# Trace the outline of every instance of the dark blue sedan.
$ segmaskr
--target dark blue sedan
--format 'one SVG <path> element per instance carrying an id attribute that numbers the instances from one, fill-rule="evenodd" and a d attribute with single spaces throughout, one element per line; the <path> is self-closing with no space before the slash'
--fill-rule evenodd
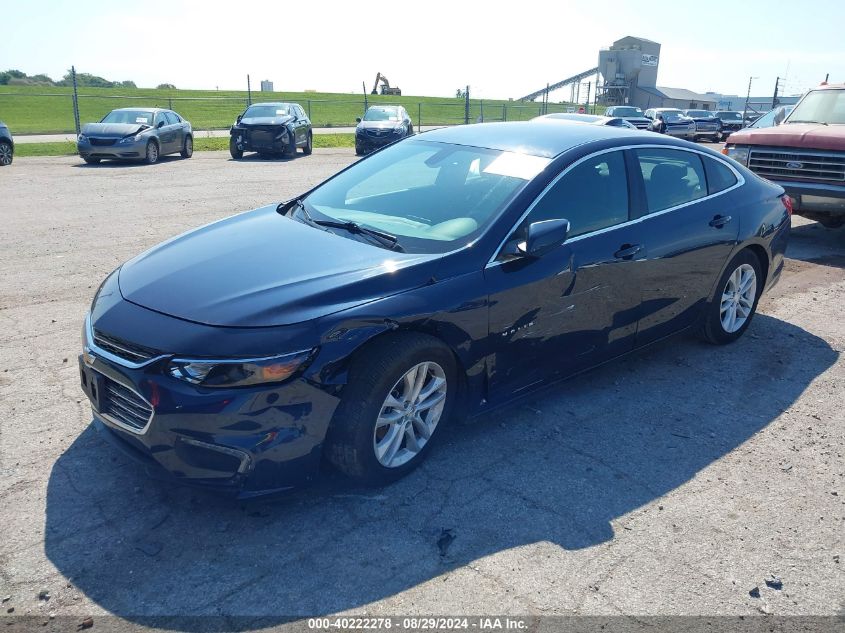
<path id="1" fill-rule="evenodd" d="M 324 461 L 359 481 L 377 484 L 397 479 L 419 464 L 448 423 L 505 405 L 542 387 L 679 332 L 694 328 L 711 344 L 731 343 L 748 329 L 761 294 L 780 278 L 790 224 L 790 206 L 782 188 L 759 178 L 729 158 L 681 140 L 605 126 L 498 123 L 442 129 L 400 141 L 351 166 L 296 199 L 225 219 L 167 241 L 121 266 L 101 284 L 85 322 L 80 366 L 82 387 L 92 402 L 96 425 L 128 453 L 176 479 L 248 496 L 288 488 L 313 478 Z"/>

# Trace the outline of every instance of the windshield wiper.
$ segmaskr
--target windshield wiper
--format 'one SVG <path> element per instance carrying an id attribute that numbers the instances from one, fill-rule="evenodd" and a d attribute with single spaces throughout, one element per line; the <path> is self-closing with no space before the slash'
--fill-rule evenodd
<path id="1" fill-rule="evenodd" d="M 808 120 L 790 120 L 786 122 L 789 123 L 801 123 L 818 124 L 827 126 L 829 124 L 828 123 L 820 121 Z"/>
<path id="2" fill-rule="evenodd" d="M 405 251 L 398 242 L 398 238 L 392 234 L 363 226 L 351 221 L 345 222 L 330 220 L 318 220 L 313 218 L 306 208 L 300 198 L 293 201 L 292 209 L 299 209 L 307 223 L 317 226 L 343 229 L 353 234 L 359 234 L 368 236 L 374 238 L 383 245 L 400 252 Z"/>

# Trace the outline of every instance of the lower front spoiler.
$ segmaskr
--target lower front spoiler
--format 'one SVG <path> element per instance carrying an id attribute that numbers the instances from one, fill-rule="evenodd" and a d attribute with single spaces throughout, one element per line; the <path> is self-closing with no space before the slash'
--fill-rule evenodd
<path id="1" fill-rule="evenodd" d="M 241 452 L 197 441 L 195 447 L 201 451 L 217 451 L 237 459 L 239 465 L 228 478 L 205 478 L 185 475 L 192 474 L 184 471 L 176 473 L 167 470 L 149 454 L 137 447 L 119 431 L 112 428 L 95 414 L 93 424 L 102 437 L 132 460 L 144 467 L 147 475 L 154 479 L 168 483 L 212 491 L 227 496 L 244 499 L 292 490 L 297 486 L 289 485 L 274 488 L 253 490 L 247 487 L 247 481 L 253 466 L 250 456 L 246 452 L 237 457 L 231 453 Z"/>

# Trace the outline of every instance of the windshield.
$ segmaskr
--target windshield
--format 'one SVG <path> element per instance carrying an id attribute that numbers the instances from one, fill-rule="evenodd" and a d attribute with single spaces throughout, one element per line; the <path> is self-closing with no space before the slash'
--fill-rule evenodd
<path id="1" fill-rule="evenodd" d="M 726 111 L 718 112 L 717 111 L 716 115 L 719 119 L 724 120 L 734 120 L 738 121 L 742 120 L 742 116 L 740 112 Z"/>
<path id="2" fill-rule="evenodd" d="M 772 110 L 758 118 L 755 122 L 748 126 L 750 128 L 759 128 L 772 127 L 778 124 L 777 118 L 780 117 L 781 119 L 788 114 L 792 109 L 792 105 L 778 108 Z"/>
<path id="3" fill-rule="evenodd" d="M 139 124 L 152 126 L 154 114 L 153 112 L 141 110 L 116 110 L 111 112 L 102 119 L 101 123 L 130 124 Z"/>
<path id="4" fill-rule="evenodd" d="M 670 111 L 662 111 L 661 113 L 666 120 L 671 122 L 678 121 L 682 120 L 684 117 L 683 113 L 679 111 L 674 111 L 668 110 Z"/>
<path id="5" fill-rule="evenodd" d="M 640 108 L 632 107 L 616 107 L 612 109 L 612 115 L 608 114 L 609 116 L 626 117 L 642 117 L 643 113 Z"/>
<path id="6" fill-rule="evenodd" d="M 532 179 L 549 164 L 550 159 L 516 153 L 425 141 L 400 142 L 356 164 L 319 187 L 304 199 L 305 208 L 314 218 L 351 222 L 395 235 L 404 252 L 427 253 L 449 252 L 472 242 L 492 223 L 507 203 Z"/>
<path id="7" fill-rule="evenodd" d="M 272 104 L 268 105 L 255 105 L 248 107 L 242 118 L 274 118 L 280 116 L 287 116 L 290 112 L 290 106 L 287 104 Z"/>
<path id="8" fill-rule="evenodd" d="M 364 121 L 399 121 L 398 108 L 378 107 L 372 107 L 368 109 L 363 118 Z"/>
<path id="9" fill-rule="evenodd" d="M 713 118 L 713 113 L 709 111 L 701 110 L 689 110 L 686 112 L 687 116 L 701 118 Z"/>
<path id="10" fill-rule="evenodd" d="M 794 123 L 809 122 L 840 125 L 845 123 L 845 89 L 828 89 L 813 91 L 807 94 L 794 109 L 785 123 Z"/>

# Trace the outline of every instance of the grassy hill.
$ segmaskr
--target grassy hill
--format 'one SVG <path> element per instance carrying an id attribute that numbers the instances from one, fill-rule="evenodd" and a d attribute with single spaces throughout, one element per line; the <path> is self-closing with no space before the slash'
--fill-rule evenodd
<path id="1" fill-rule="evenodd" d="M 84 88 L 79 91 L 80 120 L 82 124 L 99 120 L 113 108 L 137 106 L 171 108 L 190 121 L 195 129 L 227 129 L 247 104 L 247 91 L 195 91 L 162 89 Z M 71 88 L 36 86 L 0 86 L 0 119 L 8 125 L 13 134 L 38 134 L 75 132 Z M 253 101 L 290 101 L 298 103 L 309 113 L 315 127 L 339 127 L 355 125 L 355 118 L 362 115 L 365 98 L 360 94 L 285 92 L 252 92 Z M 406 108 L 417 126 L 464 123 L 464 99 L 411 96 L 368 96 L 368 103 L 401 104 Z M 470 121 L 475 122 L 483 114 L 484 121 L 527 120 L 541 113 L 542 103 L 526 103 L 503 100 L 482 100 L 471 99 Z M 572 104 L 550 104 L 548 112 L 562 112 Z"/>

